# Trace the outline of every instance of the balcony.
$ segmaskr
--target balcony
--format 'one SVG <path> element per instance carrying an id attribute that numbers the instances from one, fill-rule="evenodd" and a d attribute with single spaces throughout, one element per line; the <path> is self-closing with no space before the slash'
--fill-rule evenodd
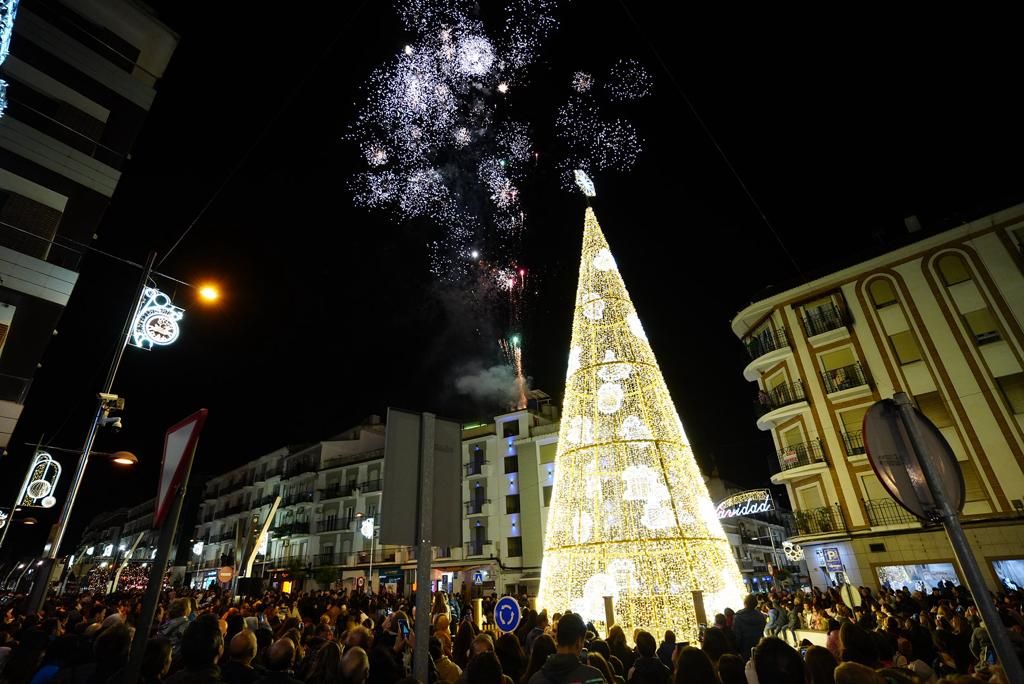
<path id="1" fill-rule="evenodd" d="M 769 390 L 760 390 L 755 405 L 755 411 L 758 418 L 758 427 L 762 430 L 768 430 L 779 422 L 803 411 L 807 406 L 808 399 L 801 380 L 790 383 L 784 383 Z"/>
<path id="2" fill-rule="evenodd" d="M 848 322 L 847 316 L 834 304 L 829 308 L 820 308 L 812 312 L 805 312 L 803 319 L 804 330 L 808 338 L 846 327 Z"/>
<path id="3" fill-rule="evenodd" d="M 348 529 L 351 524 L 351 519 L 333 518 L 329 518 L 327 519 L 316 522 L 316 533 L 322 533 L 333 532 Z"/>
<path id="4" fill-rule="evenodd" d="M 364 494 L 382 491 L 382 479 L 378 478 L 379 479 L 368 480 L 357 485 L 358 490 Z"/>
<path id="5" fill-rule="evenodd" d="M 864 445 L 861 430 L 844 433 L 843 438 L 844 444 L 847 454 L 851 457 L 865 454 L 866 450 Z"/>
<path id="6" fill-rule="evenodd" d="M 311 490 L 309 491 L 295 493 L 283 498 L 281 505 L 283 507 L 289 506 L 301 503 L 310 503 L 314 500 L 315 492 Z"/>
<path id="7" fill-rule="evenodd" d="M 283 536 L 309 534 L 309 523 L 305 521 L 280 525 L 273 530 L 276 536 Z"/>
<path id="8" fill-rule="evenodd" d="M 488 548 L 492 542 L 488 540 L 478 540 L 465 543 L 466 557 L 482 556 L 491 551 Z"/>
<path id="9" fill-rule="evenodd" d="M 482 515 L 488 513 L 487 506 L 491 503 L 490 499 L 479 499 L 474 501 L 465 502 L 466 512 L 466 516 Z"/>
<path id="10" fill-rule="evenodd" d="M 827 394 L 831 394 L 860 387 L 870 388 L 869 379 L 860 363 L 856 362 L 850 365 L 834 369 L 823 371 L 822 376 Z"/>
<path id="11" fill-rule="evenodd" d="M 898 525 L 919 524 L 919 519 L 910 513 L 891 498 L 877 499 L 863 500 L 869 522 L 874 527 Z"/>
<path id="12" fill-rule="evenodd" d="M 265 505 L 271 505 L 278 496 L 275 494 L 271 494 L 263 497 L 256 501 L 253 506 L 255 508 L 261 507 Z"/>
<path id="13" fill-rule="evenodd" d="M 321 501 L 325 500 L 352 496 L 355 485 L 336 483 L 326 488 L 320 490 Z"/>
<path id="14" fill-rule="evenodd" d="M 299 462 L 294 462 L 287 465 L 284 470 L 283 477 L 285 479 L 296 477 L 303 474 L 317 471 L 318 464 L 316 460 L 306 460 Z"/>
<path id="15" fill-rule="evenodd" d="M 760 377 L 760 373 L 777 363 L 791 353 L 789 338 L 785 327 L 777 330 L 766 330 L 757 335 L 745 337 L 742 341 L 750 360 L 744 371 L 744 376 L 747 380 L 754 381 Z"/>
<path id="16" fill-rule="evenodd" d="M 846 532 L 847 528 L 840 509 L 837 505 L 794 511 L 794 521 L 799 536 Z"/>
<path id="17" fill-rule="evenodd" d="M 485 459 L 477 459 L 475 458 L 470 460 L 470 462 L 464 465 L 466 477 L 484 476 L 488 473 L 485 469 L 488 465 L 488 461 Z"/>
<path id="18" fill-rule="evenodd" d="M 820 463 L 827 463 L 820 438 L 804 442 L 788 445 L 778 451 L 778 456 L 781 469 L 785 471 L 804 466 Z"/>

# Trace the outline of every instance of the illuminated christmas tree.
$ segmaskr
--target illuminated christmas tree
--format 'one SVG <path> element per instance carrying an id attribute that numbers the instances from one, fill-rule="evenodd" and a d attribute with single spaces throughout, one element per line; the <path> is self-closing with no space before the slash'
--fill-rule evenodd
<path id="1" fill-rule="evenodd" d="M 698 641 L 693 591 L 701 590 L 708 620 L 728 606 L 739 610 L 744 592 L 738 568 L 648 340 L 592 209 L 586 211 L 583 246 L 551 503 L 548 515 L 538 605 L 552 612 L 571 610 L 593 621 L 602 633 L 606 627 L 603 596 L 613 596 L 616 623 L 622 626 L 630 640 L 636 628 L 646 629 L 658 637 L 671 628 L 680 640 Z"/>

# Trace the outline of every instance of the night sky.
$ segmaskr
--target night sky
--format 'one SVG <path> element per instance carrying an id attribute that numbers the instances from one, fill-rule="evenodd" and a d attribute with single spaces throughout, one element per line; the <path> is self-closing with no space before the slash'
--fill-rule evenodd
<path id="1" fill-rule="evenodd" d="M 599 176 L 596 209 L 702 465 L 744 485 L 763 485 L 778 466 L 769 436 L 753 424 L 754 387 L 740 375 L 746 360 L 728 325 L 732 315 L 770 286 L 783 286 L 858 260 L 899 242 L 905 215 L 918 214 L 926 231 L 939 230 L 1024 200 L 1024 138 L 1014 92 L 1020 81 L 1017 39 L 996 26 L 932 16 L 926 25 L 892 16 L 746 15 L 666 17 L 664 3 L 631 3 L 597 2 L 572 2 L 526 93 L 511 92 L 510 104 L 533 116 L 540 156 L 536 173 L 524 191 L 529 218 L 519 258 L 531 271 L 522 329 L 525 366 L 534 386 L 561 400 L 581 239 L 584 198 L 560 191 L 549 157 L 552 102 L 564 97 L 572 71 L 601 71 L 622 57 L 637 57 L 656 74 L 656 93 L 635 111 L 648 148 L 631 174 Z M 368 72 L 404 46 L 406 36 L 386 1 L 319 4 L 275 14 L 166 2 L 155 3 L 161 18 L 182 38 L 94 246 L 140 263 L 149 248 L 165 252 L 241 161 L 232 179 L 160 270 L 186 280 L 216 279 L 226 292 L 220 307 L 203 310 L 180 288 L 176 302 L 188 308 L 178 344 L 153 352 L 129 349 L 114 389 L 127 400 L 123 432 L 100 435 L 98 450 L 132 449 L 143 463 L 131 472 L 97 461 L 90 466 L 68 539 L 97 512 L 153 497 L 165 428 L 202 406 L 211 410 L 194 472 L 215 474 L 283 445 L 323 440 L 392 405 L 474 420 L 502 412 L 502 407 L 478 404 L 454 392 L 452 379 L 465 365 L 497 363 L 501 320 L 480 319 L 428 271 L 428 227 L 397 224 L 354 206 L 345 185 L 361 164 L 356 147 L 343 139 Z M 78 449 L 139 274 L 128 266 L 95 254 L 85 260 L 78 285 L 36 378 L 5 465 L 4 501 L 13 497 L 36 441 Z M 791 263 L 688 108 L 685 92 L 800 266 Z M 37 515 L 43 525 L 13 532 L 5 552 L 33 553 L 60 507 Z M 65 456 L 65 486 L 73 469 L 73 457 Z"/>

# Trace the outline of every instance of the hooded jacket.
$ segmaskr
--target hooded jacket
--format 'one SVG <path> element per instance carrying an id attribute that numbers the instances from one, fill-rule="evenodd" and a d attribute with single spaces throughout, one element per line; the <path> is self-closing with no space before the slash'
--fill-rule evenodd
<path id="1" fill-rule="evenodd" d="M 604 678 L 600 670 L 582 663 L 577 656 L 569 654 L 553 654 L 547 658 L 542 668 L 531 677 L 528 684 L 605 684 Z"/>

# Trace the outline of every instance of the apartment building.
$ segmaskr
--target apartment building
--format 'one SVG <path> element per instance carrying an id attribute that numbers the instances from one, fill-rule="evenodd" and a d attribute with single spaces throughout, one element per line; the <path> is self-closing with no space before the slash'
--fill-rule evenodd
<path id="1" fill-rule="evenodd" d="M 939 579 L 959 580 L 960 573 L 942 529 L 920 523 L 887 495 L 869 465 L 860 428 L 866 411 L 875 402 L 903 390 L 938 427 L 958 456 L 967 498 L 961 514 L 974 551 L 986 568 L 992 589 L 1007 581 L 1024 582 L 1024 353 L 1024 205 L 1019 205 L 934 235 L 755 302 L 736 314 L 731 327 L 750 355 L 743 377 L 757 384 L 757 426 L 773 435 L 780 471 L 771 480 L 785 487 L 794 508 L 797 533 L 792 540 L 802 545 L 816 586 L 845 580 L 857 585 L 931 586 Z"/>
<path id="2" fill-rule="evenodd" d="M 123 0 L 22 0 L 17 5 L 8 54 L 0 66 L 0 76 L 6 83 L 6 109 L 0 118 L 0 453 L 6 447 L 24 406 L 33 377 L 75 285 L 83 251 L 95 237 L 155 97 L 155 89 L 177 45 L 177 36 L 140 3 Z M 15 3 L 7 3 L 5 19 L 9 20 Z"/>

